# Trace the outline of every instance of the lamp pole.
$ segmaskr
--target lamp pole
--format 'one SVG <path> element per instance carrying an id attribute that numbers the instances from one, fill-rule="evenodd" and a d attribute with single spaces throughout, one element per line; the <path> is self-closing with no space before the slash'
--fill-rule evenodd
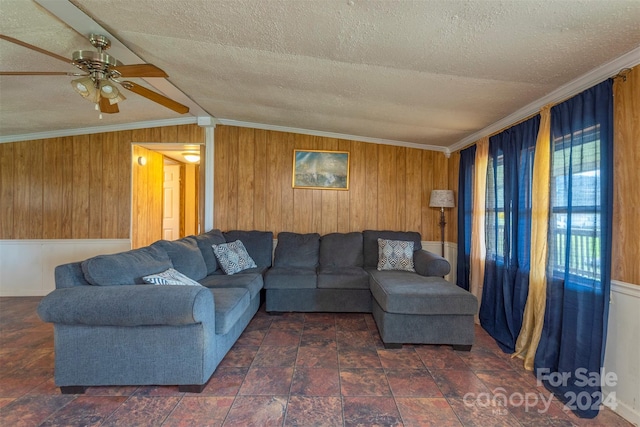
<path id="1" fill-rule="evenodd" d="M 441 255 L 444 259 L 445 255 L 444 238 L 445 240 L 444 232 L 446 223 L 445 219 L 444 208 L 450 208 L 455 207 L 454 191 L 450 190 L 432 190 L 431 195 L 429 206 L 436 208 L 440 208 L 441 215 L 439 224 L 441 229 Z"/>
<path id="2" fill-rule="evenodd" d="M 439 226 L 440 224 L 441 230 L 441 255 L 444 259 L 445 254 L 444 233 L 446 223 L 445 220 L 444 207 L 441 207 L 441 216 Z"/>

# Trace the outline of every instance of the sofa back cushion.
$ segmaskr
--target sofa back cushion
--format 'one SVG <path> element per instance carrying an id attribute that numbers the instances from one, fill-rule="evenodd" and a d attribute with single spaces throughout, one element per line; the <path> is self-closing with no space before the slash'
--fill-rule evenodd
<path id="1" fill-rule="evenodd" d="M 141 277 L 161 272 L 173 267 L 171 260 L 165 250 L 157 246 L 150 246 L 110 255 L 100 255 L 86 260 L 81 263 L 81 267 L 86 280 L 91 284 L 101 286 L 145 284 Z"/>
<path id="2" fill-rule="evenodd" d="M 280 232 L 278 235 L 278 242 L 275 250 L 274 265 L 278 267 L 303 268 L 317 268 L 319 261 L 320 239 L 320 235 L 316 233 L 303 234 L 288 232 Z"/>
<path id="3" fill-rule="evenodd" d="M 363 252 L 363 237 L 361 232 L 352 232 L 350 233 L 333 233 L 325 235 L 321 237 L 319 263 L 324 268 L 358 267 L 362 267 L 364 259 Z"/>
<path id="4" fill-rule="evenodd" d="M 227 243 L 239 240 L 242 242 L 248 253 L 258 267 L 263 268 L 271 267 L 272 263 L 273 247 L 273 233 L 269 231 L 258 231 L 254 230 L 250 231 L 237 230 L 233 230 L 222 233 Z"/>
<path id="5" fill-rule="evenodd" d="M 185 237 L 185 238 L 173 241 L 161 240 L 153 243 L 151 246 L 159 247 L 165 250 L 172 262 L 174 269 L 193 280 L 199 280 L 207 276 L 207 266 L 195 238 L 191 237 Z"/>
<path id="6" fill-rule="evenodd" d="M 226 239 L 220 230 L 216 229 L 210 231 L 193 237 L 196 241 L 205 262 L 207 270 L 207 275 L 213 274 L 219 269 L 219 265 L 213 251 L 212 245 L 226 243 Z"/>
<path id="7" fill-rule="evenodd" d="M 410 241 L 414 242 L 414 252 L 422 249 L 420 233 L 416 232 L 388 231 L 389 230 L 365 230 L 363 233 L 363 240 L 364 268 L 377 268 L 379 251 L 378 238 L 382 239 L 406 241 Z"/>

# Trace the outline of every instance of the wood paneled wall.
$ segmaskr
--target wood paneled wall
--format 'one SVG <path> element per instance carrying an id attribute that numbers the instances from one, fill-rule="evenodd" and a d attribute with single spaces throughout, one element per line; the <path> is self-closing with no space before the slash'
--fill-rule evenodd
<path id="1" fill-rule="evenodd" d="M 1 173 L 0 180 L 0 204 L 3 208 L 0 223 L 0 239 L 80 239 L 125 238 L 129 237 L 131 184 L 130 173 L 131 146 L 129 142 L 115 132 L 86 136 L 77 136 L 0 144 Z"/>
<path id="2" fill-rule="evenodd" d="M 640 213 L 640 187 L 638 183 L 640 176 L 640 65 L 633 68 L 625 80 L 617 78 L 614 85 L 614 205 L 612 259 L 612 278 L 624 282 L 640 285 L 640 241 L 637 230 Z"/>
<path id="3" fill-rule="evenodd" d="M 214 207 L 215 213 L 214 226 L 221 229 L 253 229 L 273 231 L 275 235 L 281 231 L 330 233 L 356 231 L 367 229 L 413 230 L 421 232 L 423 240 L 440 240 L 439 211 L 428 207 L 431 189 L 456 189 L 450 182 L 449 160 L 443 153 L 409 148 L 314 136 L 219 125 L 215 131 Z M 341 150 L 350 152 L 350 191 L 292 189 L 293 149 Z M 452 212 L 447 212 L 448 241 L 455 233 Z"/>
<path id="4" fill-rule="evenodd" d="M 134 144 L 132 160 L 132 184 L 133 188 L 132 217 L 136 223 L 131 235 L 132 249 L 146 246 L 162 238 L 163 212 L 163 182 L 164 178 L 163 171 L 164 155 Z M 143 157 L 147 160 L 145 165 L 141 165 L 137 162 L 138 157 Z"/>
<path id="5" fill-rule="evenodd" d="M 46 139 L 0 144 L 0 239 L 125 239 L 130 237 L 132 206 L 132 153 L 131 144 L 135 142 L 169 142 L 200 143 L 204 142 L 204 130 L 196 125 L 184 125 Z"/>
<path id="6" fill-rule="evenodd" d="M 199 212 L 199 206 L 200 204 L 198 198 L 200 185 L 199 184 L 200 169 L 199 165 L 191 164 L 184 164 L 184 187 L 185 191 L 184 198 L 184 234 L 189 235 L 198 234 L 200 229 Z"/>

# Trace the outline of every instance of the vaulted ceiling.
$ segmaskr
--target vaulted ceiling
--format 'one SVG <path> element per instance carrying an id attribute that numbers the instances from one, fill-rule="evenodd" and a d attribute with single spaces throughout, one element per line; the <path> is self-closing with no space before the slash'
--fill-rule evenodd
<path id="1" fill-rule="evenodd" d="M 555 0 L 469 1 L 273 0 L 0 0 L 0 33 L 70 58 L 75 50 L 93 49 L 86 36 L 93 31 L 111 36 L 113 45 L 109 53 L 125 64 L 151 63 L 167 71 L 169 78 L 131 79 L 191 107 L 191 111 L 183 116 L 127 90 L 118 114 L 105 114 L 101 120 L 92 105 L 72 90 L 69 76 L 0 76 L 0 136 L 6 140 L 10 136 L 161 120 L 192 120 L 197 116 L 211 116 L 225 123 L 252 123 L 274 128 L 294 128 L 437 149 L 451 149 L 495 125 L 587 75 L 601 80 L 618 71 L 619 64 L 640 64 L 640 0 Z M 74 66 L 0 39 L 0 71 L 78 71 Z"/>

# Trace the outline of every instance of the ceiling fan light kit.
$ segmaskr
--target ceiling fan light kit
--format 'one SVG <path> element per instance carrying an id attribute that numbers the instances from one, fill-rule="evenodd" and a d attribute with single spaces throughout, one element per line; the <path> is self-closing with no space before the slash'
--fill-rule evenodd
<path id="1" fill-rule="evenodd" d="M 90 77 L 86 76 L 71 81 L 71 84 L 74 90 L 83 97 L 94 103 L 97 102 L 96 95 L 98 94 L 93 81 Z"/>
<path id="2" fill-rule="evenodd" d="M 130 78 L 169 77 L 164 71 L 152 64 L 140 64 L 124 65 L 114 57 L 103 52 L 111 46 L 111 42 L 106 36 L 94 34 L 89 35 L 89 42 L 95 47 L 97 51 L 85 50 L 80 50 L 73 52 L 71 61 L 64 57 L 5 35 L 0 34 L 0 38 L 7 41 L 52 57 L 73 65 L 88 74 L 57 72 L 37 72 L 31 71 L 9 72 L 0 72 L 0 75 L 64 75 L 81 77 L 71 81 L 72 88 L 84 98 L 95 104 L 98 111 L 110 114 L 119 112 L 118 103 L 126 99 L 114 83 L 119 83 L 122 87 L 183 115 L 189 111 L 188 107 L 154 91 L 129 81 L 122 81 L 118 80 L 123 77 Z M 98 118 L 103 118 L 101 113 Z"/>

